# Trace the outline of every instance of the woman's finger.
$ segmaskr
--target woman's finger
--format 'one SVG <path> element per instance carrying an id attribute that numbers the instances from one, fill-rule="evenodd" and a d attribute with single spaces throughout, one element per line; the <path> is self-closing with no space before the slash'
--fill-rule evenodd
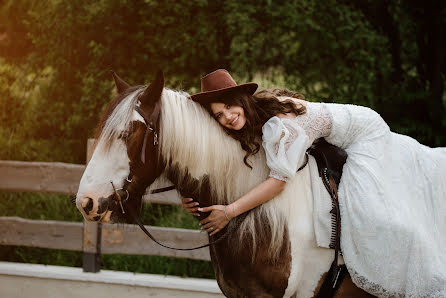
<path id="1" fill-rule="evenodd" d="M 217 233 L 219 229 L 212 226 L 210 227 L 206 230 L 206 231 L 211 235 L 215 234 L 217 230 Z"/>
<path id="2" fill-rule="evenodd" d="M 203 207 L 198 209 L 198 211 L 203 212 L 210 212 L 214 210 L 215 208 L 215 206 L 210 206 L 208 207 Z"/>
<path id="3" fill-rule="evenodd" d="M 200 225 L 203 226 L 211 222 L 210 218 L 209 217 L 211 216 L 206 217 L 208 218 L 203 219 L 200 221 Z"/>
<path id="4" fill-rule="evenodd" d="M 189 212 L 197 212 L 199 207 L 186 207 L 185 209 Z"/>
<path id="5" fill-rule="evenodd" d="M 210 222 L 206 222 L 208 223 L 202 224 L 202 227 L 200 228 L 207 230 L 208 228 L 213 227 L 213 224 Z"/>
<path id="6" fill-rule="evenodd" d="M 199 207 L 199 203 L 194 201 L 193 198 L 182 198 L 181 203 L 184 209 L 189 213 L 197 217 L 198 217 L 201 215 L 197 212 Z"/>
<path id="7" fill-rule="evenodd" d="M 221 229 L 216 229 L 209 234 L 211 236 L 212 236 L 219 232 L 220 230 Z"/>
<path id="8" fill-rule="evenodd" d="M 195 212 L 199 210 L 197 209 L 201 207 L 193 206 L 183 206 L 185 210 L 186 209 L 188 211 L 195 211 Z"/>
<path id="9" fill-rule="evenodd" d="M 185 206 L 187 208 L 199 208 L 199 203 L 197 202 L 191 202 L 193 203 L 183 204 L 183 206 Z"/>

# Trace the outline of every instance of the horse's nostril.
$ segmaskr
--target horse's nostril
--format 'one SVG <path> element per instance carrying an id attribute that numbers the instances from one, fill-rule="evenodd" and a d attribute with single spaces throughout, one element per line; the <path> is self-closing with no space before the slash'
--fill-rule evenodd
<path id="1" fill-rule="evenodd" d="M 108 210 L 109 203 L 110 199 L 108 198 L 99 198 L 98 203 L 98 209 L 97 213 L 100 214 L 101 214 Z"/>
<path id="2" fill-rule="evenodd" d="M 85 197 L 83 198 L 82 199 L 82 205 L 84 210 L 87 215 L 89 214 L 89 213 L 93 208 L 93 200 L 91 198 Z M 85 201 L 88 200 L 87 204 L 85 206 Z"/>

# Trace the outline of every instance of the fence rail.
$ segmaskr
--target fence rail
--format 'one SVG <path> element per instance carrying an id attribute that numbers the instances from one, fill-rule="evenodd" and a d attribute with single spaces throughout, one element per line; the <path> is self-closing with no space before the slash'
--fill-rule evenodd
<path id="1" fill-rule="evenodd" d="M 76 193 L 82 175 L 85 169 L 85 165 L 73 164 L 57 162 L 34 162 L 12 161 L 4 161 L 0 160 L 0 190 L 13 191 L 38 192 L 42 192 L 71 195 Z M 176 205 L 180 204 L 175 190 L 162 194 L 158 194 L 146 195 L 142 198 L 145 203 L 150 203 Z"/>
<path id="2" fill-rule="evenodd" d="M 85 165 L 70 164 L 55 162 L 33 162 L 11 161 L 0 161 L 0 190 L 39 192 L 44 192 L 64 194 L 72 194 L 76 193 L 82 174 L 85 169 Z"/>
<path id="3" fill-rule="evenodd" d="M 87 246 L 95 246 L 91 240 L 84 236 L 84 224 L 80 222 L 71 222 L 40 220 L 31 220 L 18 217 L 0 217 L 0 245 L 11 245 L 58 249 L 77 251 L 84 251 Z M 202 260 L 210 260 L 208 249 L 205 248 L 192 251 L 179 251 L 167 249 L 158 245 L 152 241 L 134 225 L 124 225 L 100 224 L 102 236 L 100 246 L 102 254 L 125 254 L 152 255 L 187 258 Z M 147 227 L 158 240 L 167 245 L 179 247 L 192 247 L 208 241 L 206 234 L 196 230 L 147 226 Z M 94 229 L 97 224 L 92 223 L 91 227 Z"/>
<path id="4" fill-rule="evenodd" d="M 154 255 L 187 258 L 201 260 L 210 260 L 209 249 L 205 248 L 192 251 L 177 251 L 164 248 L 158 245 L 148 238 L 135 225 L 116 225 L 87 222 L 71 222 L 40 220 L 32 220 L 15 217 L 0 217 L 0 245 L 15 245 L 79 251 L 84 251 L 84 271 L 95 272 L 100 271 L 100 254 L 125 254 Z M 41 192 L 64 194 L 72 194 L 76 193 L 85 165 L 51 162 L 0 161 L 0 190 L 12 191 Z M 206 234 L 196 230 L 147 226 L 147 227 L 159 241 L 169 246 L 180 247 L 184 248 L 197 246 L 209 242 Z M 180 204 L 178 193 L 174 190 L 164 193 L 143 196 L 143 202 L 163 204 Z M 91 155 L 92 141 L 89 139 L 89 155 Z"/>

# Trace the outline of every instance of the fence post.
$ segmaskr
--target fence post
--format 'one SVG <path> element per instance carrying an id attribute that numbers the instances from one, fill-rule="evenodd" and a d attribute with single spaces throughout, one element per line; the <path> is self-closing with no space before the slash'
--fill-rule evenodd
<path id="1" fill-rule="evenodd" d="M 102 231 L 102 225 L 99 223 L 86 221 L 84 218 L 83 243 L 83 272 L 100 272 L 101 251 Z M 86 164 L 88 164 L 93 152 L 94 139 L 87 139 L 87 159 Z"/>
<path id="2" fill-rule="evenodd" d="M 102 228 L 100 223 L 93 222 L 89 222 L 84 220 L 83 245 L 83 272 L 99 272 L 101 264 L 101 246 L 102 232 Z"/>

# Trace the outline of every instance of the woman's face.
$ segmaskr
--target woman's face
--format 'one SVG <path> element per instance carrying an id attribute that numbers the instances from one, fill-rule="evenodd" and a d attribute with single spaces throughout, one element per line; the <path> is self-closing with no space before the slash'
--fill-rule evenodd
<path id="1" fill-rule="evenodd" d="M 245 126 L 246 122 L 246 118 L 244 113 L 244 109 L 240 106 L 236 105 L 231 105 L 219 102 L 211 103 L 210 107 L 213 114 L 216 120 L 224 127 L 234 130 L 241 130 Z"/>

